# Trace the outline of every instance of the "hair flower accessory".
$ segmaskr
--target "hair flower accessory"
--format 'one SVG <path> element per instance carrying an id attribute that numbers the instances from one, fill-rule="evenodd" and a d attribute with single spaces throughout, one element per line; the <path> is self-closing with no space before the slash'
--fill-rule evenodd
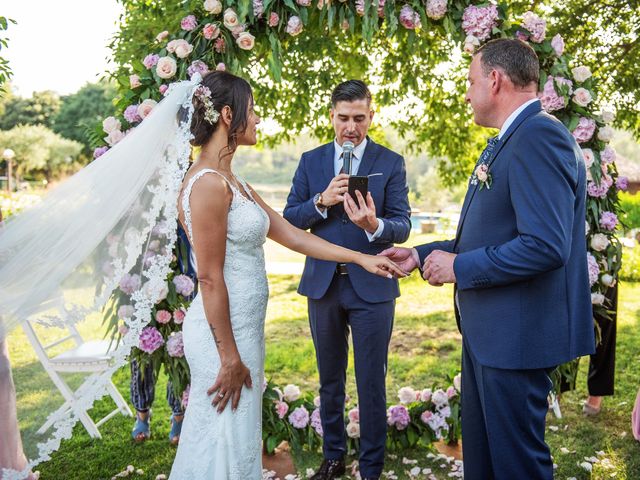
<path id="1" fill-rule="evenodd" d="M 205 86 L 201 85 L 195 89 L 194 96 L 200 101 L 201 101 L 205 108 L 205 113 L 204 117 L 211 125 L 215 125 L 219 119 L 220 113 L 215 109 L 212 101 L 210 96 L 211 92 L 209 88 Z"/>

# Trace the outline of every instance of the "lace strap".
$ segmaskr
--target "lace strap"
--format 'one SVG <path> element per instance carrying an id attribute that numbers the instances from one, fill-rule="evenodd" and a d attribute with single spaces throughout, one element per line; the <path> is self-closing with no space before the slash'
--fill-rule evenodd
<path id="1" fill-rule="evenodd" d="M 248 185 L 244 180 L 244 179 L 237 175 L 236 174 L 235 178 L 239 181 L 243 188 L 243 189 L 248 196 L 250 200 L 252 200 L 255 204 L 255 200 Z"/>
<path id="2" fill-rule="evenodd" d="M 190 197 L 193 186 L 197 180 L 207 173 L 213 173 L 218 175 L 224 179 L 227 184 L 232 188 L 232 193 L 236 189 L 224 175 L 217 171 L 212 169 L 202 169 L 193 176 L 189 181 L 182 195 L 182 208 L 188 233 L 192 246 L 194 241 L 193 238 L 190 202 Z"/>

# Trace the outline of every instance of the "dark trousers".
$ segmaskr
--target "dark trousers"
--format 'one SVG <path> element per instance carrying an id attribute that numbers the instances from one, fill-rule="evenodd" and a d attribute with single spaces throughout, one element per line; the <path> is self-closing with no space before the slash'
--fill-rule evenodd
<path id="1" fill-rule="evenodd" d="M 378 477 L 382 474 L 387 428 L 385 383 L 388 348 L 393 326 L 395 301 L 372 304 L 361 300 L 353 289 L 348 275 L 336 274 L 325 296 L 318 300 L 308 299 L 310 326 L 315 348 L 320 381 L 320 411 L 323 430 L 323 453 L 325 458 L 333 460 L 342 459 L 346 453 L 345 410 L 345 387 L 348 358 L 348 338 L 350 329 L 353 336 L 355 371 L 358 394 L 360 422 L 360 472 L 363 477 Z"/>
<path id="2" fill-rule="evenodd" d="M 465 480 L 517 479 L 540 480 L 553 480 L 553 468 L 549 448 L 544 440 L 545 428 L 545 417 L 548 410 L 547 396 L 551 389 L 552 383 L 546 369 L 518 370 L 498 369 L 481 365 L 471 351 L 467 342 L 463 337 L 461 398 L 462 402 L 462 431 Z"/>
<path id="3" fill-rule="evenodd" d="M 608 291 L 606 296 L 610 304 L 610 310 L 614 311 L 610 315 L 610 320 L 595 314 L 595 320 L 599 327 L 601 335 L 601 342 L 597 345 L 595 353 L 590 358 L 587 384 L 589 394 L 593 396 L 608 396 L 614 394 L 615 367 L 616 333 L 618 297 L 618 285 Z"/>
<path id="4" fill-rule="evenodd" d="M 152 366 L 148 365 L 143 371 L 136 360 L 131 359 L 130 364 L 131 375 L 130 384 L 130 391 L 131 401 L 137 411 L 143 412 L 147 412 L 154 403 L 156 379 Z M 174 415 L 183 415 L 183 410 L 181 403 L 181 399 L 176 397 L 173 392 L 172 383 L 169 381 L 167 385 L 167 390 L 166 395 L 167 401 Z"/>

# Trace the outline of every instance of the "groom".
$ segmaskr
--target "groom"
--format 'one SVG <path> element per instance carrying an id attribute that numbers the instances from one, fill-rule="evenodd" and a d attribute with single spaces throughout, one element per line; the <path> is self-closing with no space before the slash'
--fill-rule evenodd
<path id="1" fill-rule="evenodd" d="M 353 336 L 355 368 L 360 418 L 360 473 L 363 479 L 378 479 L 382 473 L 387 428 L 385 382 L 388 349 L 394 317 L 395 298 L 400 295 L 397 280 L 378 277 L 353 264 L 339 264 L 307 258 L 298 292 L 308 297 L 309 320 L 315 348 L 320 379 L 320 413 L 323 432 L 323 447 L 324 461 L 312 480 L 331 480 L 345 473 L 346 436 L 344 423 L 346 370 L 347 366 L 349 328 Z M 337 85 L 332 94 L 330 116 L 335 132 L 335 140 L 302 155 L 284 211 L 284 217 L 296 227 L 305 229 L 333 243 L 366 253 L 375 254 L 397 243 L 405 242 L 410 232 L 408 193 L 404 160 L 401 156 L 373 142 L 367 135 L 373 116 L 370 91 L 362 81 L 350 80 Z M 347 192 L 349 174 L 343 172 L 343 143 L 350 140 L 354 145 L 351 173 L 362 177 L 370 174 L 366 198 L 358 193 L 357 198 L 350 197 Z"/>
<path id="2" fill-rule="evenodd" d="M 462 366 L 462 429 L 465 479 L 553 479 L 553 467 L 549 450 L 544 440 L 547 399 L 551 384 L 548 374 L 558 365 L 594 351 L 594 333 L 587 265 L 585 231 L 586 170 L 579 146 L 562 123 L 542 111 L 537 96 L 539 61 L 533 49 L 526 43 L 513 39 L 502 39 L 489 42 L 477 51 L 471 64 L 466 99 L 473 109 L 475 123 L 500 130 L 499 135 L 491 139 L 477 163 L 464 201 L 455 239 L 422 245 L 412 249 L 391 248 L 384 253 L 409 271 L 421 265 L 423 276 L 432 286 L 455 283 L 455 313 L 463 339 Z"/>

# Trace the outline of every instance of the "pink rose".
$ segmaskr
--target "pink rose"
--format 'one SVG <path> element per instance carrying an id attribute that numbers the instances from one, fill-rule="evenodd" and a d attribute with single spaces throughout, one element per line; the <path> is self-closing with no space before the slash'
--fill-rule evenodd
<path id="1" fill-rule="evenodd" d="M 119 318 L 123 319 L 127 319 L 132 317 L 134 313 L 134 308 L 132 305 L 124 304 L 126 305 L 121 305 L 118 309 L 117 314 Z"/>
<path id="2" fill-rule="evenodd" d="M 162 85 L 160 85 L 159 90 L 160 93 L 164 96 L 166 92 L 168 89 L 168 85 L 164 84 Z"/>
<path id="3" fill-rule="evenodd" d="M 224 63 L 220 62 L 216 67 L 216 70 L 219 71 L 226 71 L 226 65 Z"/>
<path id="4" fill-rule="evenodd" d="M 167 56 L 160 58 L 156 66 L 156 72 L 159 77 L 165 79 L 171 78 L 176 74 L 177 70 L 177 64 L 175 60 L 170 57 Z"/>
<path id="5" fill-rule="evenodd" d="M 145 68 L 150 69 L 156 65 L 157 64 L 160 57 L 156 54 L 148 54 L 143 60 L 143 64 Z"/>
<path id="6" fill-rule="evenodd" d="M 359 422 L 359 409 L 357 408 L 352 408 L 348 413 L 348 417 L 350 421 L 351 422 L 355 422 L 355 423 Z"/>
<path id="7" fill-rule="evenodd" d="M 269 17 L 268 24 L 270 27 L 274 27 L 278 26 L 279 22 L 279 15 L 275 12 L 271 12 Z"/>
<path id="8" fill-rule="evenodd" d="M 580 66 L 572 69 L 572 73 L 575 79 L 578 83 L 582 83 L 592 76 L 592 74 L 589 68 L 585 66 Z"/>
<path id="9" fill-rule="evenodd" d="M 573 102 L 582 107 L 586 107 L 592 101 L 592 97 L 590 93 L 587 89 L 580 87 L 582 88 L 578 88 L 574 91 Z"/>
<path id="10" fill-rule="evenodd" d="M 159 310 L 156 312 L 156 316 L 155 318 L 158 323 L 162 324 L 166 324 L 170 322 L 172 317 L 171 313 L 169 311 L 165 310 Z"/>
<path id="11" fill-rule="evenodd" d="M 572 133 L 578 143 L 586 143 L 592 138 L 596 128 L 596 124 L 594 120 L 585 117 L 581 117 L 577 126 Z"/>
<path id="12" fill-rule="evenodd" d="M 208 40 L 214 39 L 218 37 L 220 34 L 220 28 L 215 24 L 207 23 L 203 28 L 203 37 Z"/>
<path id="13" fill-rule="evenodd" d="M 289 407 L 287 403 L 282 401 L 278 401 L 275 405 L 275 409 L 280 419 L 283 419 L 288 411 Z"/>
<path id="14" fill-rule="evenodd" d="M 402 25 L 407 29 L 411 29 L 412 30 L 420 27 L 421 23 L 420 18 L 417 12 L 409 5 L 405 4 L 402 8 L 399 15 L 399 20 Z"/>
<path id="15" fill-rule="evenodd" d="M 477 178 L 480 182 L 485 183 L 488 179 L 488 168 L 486 164 L 481 164 L 476 168 L 475 173 L 475 174 Z"/>
<path id="16" fill-rule="evenodd" d="M 181 28 L 186 31 L 190 31 L 194 30 L 197 26 L 197 20 L 195 16 L 193 15 L 188 15 L 181 20 Z"/>
<path id="17" fill-rule="evenodd" d="M 297 36 L 302 32 L 303 28 L 303 23 L 298 16 L 292 16 L 287 23 L 286 32 L 292 36 Z"/>
<path id="18" fill-rule="evenodd" d="M 104 137 L 104 139 L 109 146 L 113 146 L 119 142 L 125 137 L 125 133 L 119 130 L 115 130 L 111 132 L 110 132 L 107 137 Z"/>
<path id="19" fill-rule="evenodd" d="M 113 116 L 108 116 L 110 117 L 105 118 L 102 123 L 103 129 L 104 132 L 108 134 L 114 131 L 120 130 L 121 128 L 121 122 Z"/>
<path id="20" fill-rule="evenodd" d="M 565 46 L 564 41 L 561 35 L 560 34 L 556 34 L 552 39 L 551 41 L 551 45 L 555 52 L 558 57 L 559 57 L 563 54 Z"/>
<path id="21" fill-rule="evenodd" d="M 248 32 L 243 32 L 238 35 L 236 42 L 240 49 L 247 50 L 252 50 L 255 44 L 255 37 Z"/>
<path id="22" fill-rule="evenodd" d="M 126 325 L 122 324 L 121 323 L 118 327 L 118 330 L 119 334 L 123 336 L 127 334 L 129 330 L 129 329 Z"/>
<path id="23" fill-rule="evenodd" d="M 176 310 L 173 313 L 173 318 L 175 323 L 179 325 L 183 323 L 184 319 L 185 319 L 186 313 L 184 309 L 181 308 Z"/>
<path id="24" fill-rule="evenodd" d="M 591 149 L 582 149 L 583 156 L 586 167 L 588 170 L 593 164 L 595 159 L 595 155 Z"/>
<path id="25" fill-rule="evenodd" d="M 190 78 L 195 74 L 197 73 L 203 76 L 209 71 L 208 67 L 204 62 L 200 60 L 196 60 L 188 67 L 187 72 Z"/>
<path id="26" fill-rule="evenodd" d="M 222 3 L 218 0 L 205 0 L 203 6 L 206 11 L 212 14 L 216 15 L 222 12 Z"/>
<path id="27" fill-rule="evenodd" d="M 186 58 L 193 50 L 193 46 L 185 40 L 177 40 L 175 46 L 175 53 L 178 58 Z"/>
<path id="28" fill-rule="evenodd" d="M 154 100 L 150 99 L 145 99 L 138 107 L 137 112 L 141 119 L 143 119 L 147 117 L 155 107 L 158 103 Z"/>
<path id="29" fill-rule="evenodd" d="M 168 37 L 169 33 L 169 32 L 165 30 L 157 35 L 156 37 L 156 41 L 158 42 L 162 42 L 163 41 Z"/>
<path id="30" fill-rule="evenodd" d="M 224 38 L 220 37 L 215 40 L 214 45 L 214 50 L 219 53 L 223 53 L 225 51 L 226 47 L 225 41 Z"/>
<path id="31" fill-rule="evenodd" d="M 227 8 L 224 13 L 223 20 L 224 25 L 227 29 L 231 30 L 239 25 L 239 19 L 236 12 L 231 8 Z"/>

